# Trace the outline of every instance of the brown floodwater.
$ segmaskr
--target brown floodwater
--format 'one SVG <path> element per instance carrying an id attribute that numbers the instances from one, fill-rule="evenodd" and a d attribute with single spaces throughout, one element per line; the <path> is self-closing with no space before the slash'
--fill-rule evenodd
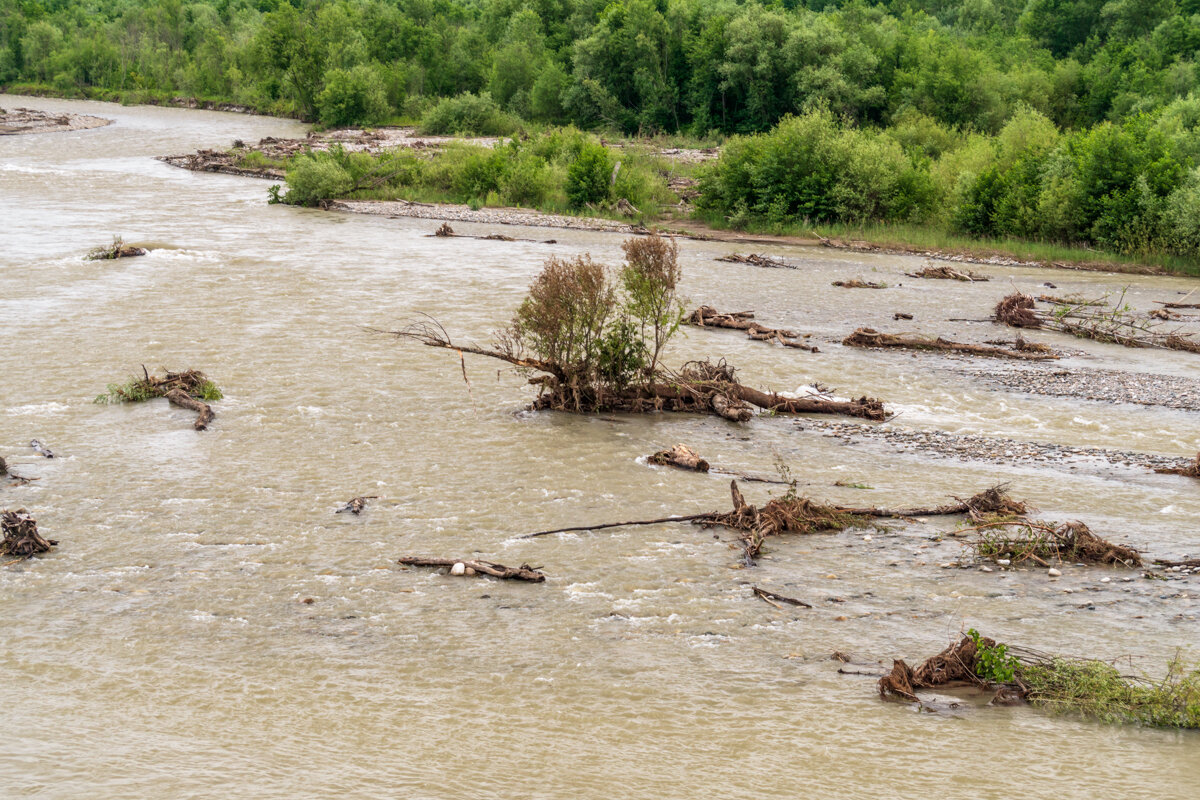
<path id="1" fill-rule="evenodd" d="M 219 113 L 0 96 L 0 104 L 97 114 L 117 121 L 102 129 L 0 139 L 0 454 L 35 483 L 0 489 L 0 507 L 28 507 L 57 551 L 0 569 L 4 747 L 0 751 L 2 797 L 467 798 L 923 797 L 939 790 L 977 798 L 1194 797 L 1200 782 L 1198 734 L 1104 725 L 1029 708 L 965 707 L 933 714 L 878 700 L 872 677 L 838 674 L 835 649 L 864 662 L 923 659 L 972 626 L 998 639 L 1047 651 L 1115 659 L 1156 675 L 1177 651 L 1200 659 L 1200 578 L 1153 582 L 1136 573 L 1066 565 L 1054 582 L 1041 570 L 939 569 L 961 556 L 951 520 L 773 541 L 757 569 L 739 569 L 730 534 L 673 524 L 517 541 L 517 534 L 546 528 L 726 508 L 729 479 L 647 467 L 645 454 L 684 441 L 721 468 L 771 475 L 783 462 L 807 494 L 837 502 L 880 505 L 937 502 L 1003 481 L 1050 519 L 1082 519 L 1098 532 L 1160 557 L 1200 556 L 1200 496 L 1195 481 L 1122 467 L 1016 466 L 906 454 L 879 442 L 843 443 L 790 418 L 761 417 L 741 426 L 699 416 L 591 417 L 522 412 L 532 389 L 499 364 L 468 356 L 469 392 L 455 355 L 368 333 L 431 314 L 460 340 L 482 342 L 509 317 L 545 257 L 583 252 L 617 264 L 620 235 L 504 228 L 558 244 L 429 238 L 436 222 L 346 215 L 266 204 L 266 181 L 177 170 L 152 157 L 305 131 L 296 122 Z M 905 329 L 975 341 L 1012 335 L 980 320 L 1006 291 L 1057 283 L 1056 293 L 1120 291 L 1141 308 L 1198 285 L 1191 279 L 986 267 L 990 284 L 905 279 L 922 259 L 765 246 L 804 268 L 771 270 L 714 261 L 732 245 L 682 241 L 685 296 L 817 335 L 820 354 L 770 347 L 728 331 L 687 331 L 667 360 L 724 356 L 750 384 L 793 392 L 817 381 L 844 395 L 879 395 L 899 414 L 891 425 L 1186 456 L 1200 448 L 1200 414 L 992 390 L 964 373 L 989 362 L 843 348 L 836 341 L 861 324 L 894 331 L 893 311 L 915 314 Z M 142 369 L 202 369 L 225 390 L 211 431 L 193 432 L 190 413 L 161 401 L 125 406 L 94 405 L 94 396 Z M 1078 352 L 1062 364 L 1200 377 L 1200 358 L 1187 353 L 1125 350 L 1038 332 L 1028 336 Z M 543 585 L 461 579 L 395 565 L 399 555 L 472 556 L 545 567 Z M 81 257 L 116 234 L 154 249 L 145 257 L 94 263 Z M 814 609 L 777 609 L 750 596 L 751 583 L 813 603 Z M 829 282 L 858 276 L 890 283 L 886 291 L 839 290 Z M 333 512 L 354 495 L 379 495 L 360 518 Z M 747 499 L 761 503 L 773 486 L 746 484 Z M 45 460 L 28 446 L 35 437 L 59 455 Z M 460 233 L 497 230 L 455 222 Z"/>

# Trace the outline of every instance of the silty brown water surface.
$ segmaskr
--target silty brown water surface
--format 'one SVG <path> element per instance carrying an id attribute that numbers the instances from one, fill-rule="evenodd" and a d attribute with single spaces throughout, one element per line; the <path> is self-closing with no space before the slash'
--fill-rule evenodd
<path id="1" fill-rule="evenodd" d="M 0 451 L 33 485 L 0 488 L 0 507 L 29 507 L 58 551 L 0 571 L 6 745 L 0 755 L 0 795 L 7 797 L 419 797 L 442 798 L 924 797 L 936 786 L 970 797 L 1193 797 L 1200 775 L 1197 735 L 1094 724 L 1026 708 L 973 708 L 933 715 L 878 701 L 871 677 L 838 675 L 834 649 L 868 661 L 925 657 L 970 625 L 998 639 L 1056 652 L 1118 658 L 1157 674 L 1178 648 L 1199 657 L 1196 579 L 1164 582 L 1068 565 L 1057 582 L 1041 573 L 939 569 L 961 555 L 949 521 L 771 542 L 759 568 L 741 571 L 729 534 L 676 525 L 516 541 L 518 533 L 553 527 L 727 507 L 727 479 L 650 468 L 639 457 L 682 440 L 720 467 L 769 475 L 784 461 L 806 493 L 843 503 L 935 503 L 1003 481 L 1053 519 L 1077 518 L 1152 555 L 1196 557 L 1200 499 L 1194 481 L 1117 467 L 1011 466 L 906 455 L 877 442 L 844 443 L 780 417 L 739 425 L 693 416 L 595 417 L 519 413 L 532 390 L 498 364 L 469 358 L 470 394 L 454 355 L 366 333 L 431 313 L 456 336 L 481 341 L 508 318 L 545 257 L 585 252 L 616 264 L 620 235 L 503 228 L 557 245 L 427 238 L 437 223 L 342 215 L 266 204 L 266 182 L 173 169 L 152 156 L 304 132 L 297 122 L 217 113 L 0 96 L 0 103 L 113 117 L 102 130 L 0 138 Z M 816 333 L 821 354 L 772 348 L 727 331 L 688 331 L 667 360 L 723 355 L 754 385 L 793 391 L 813 382 L 884 398 L 901 416 L 889 424 L 1184 456 L 1200 447 L 1200 418 L 1193 412 L 1033 396 L 983 387 L 961 372 L 980 362 L 843 348 L 835 342 L 859 325 L 947 334 L 972 342 L 1010 334 L 985 323 L 946 323 L 948 317 L 982 318 L 1005 291 L 1056 282 L 1059 294 L 1129 289 L 1141 308 L 1195 286 L 1190 280 L 981 266 L 994 281 L 974 284 L 905 279 L 921 259 L 763 246 L 805 268 L 772 271 L 715 261 L 730 245 L 683 242 L 684 292 L 692 302 L 756 311 L 765 322 Z M 94 406 L 91 398 L 142 366 L 203 369 L 225 389 L 211 431 L 193 432 L 189 413 L 160 401 L 129 406 Z M 1200 357 L 1170 352 L 1132 351 L 1036 333 L 1030 337 L 1084 352 L 1064 364 L 1200 377 Z M 403 554 L 477 557 L 543 566 L 551 579 L 541 586 L 458 579 L 395 565 Z M 90 263 L 80 256 L 115 235 L 155 248 L 146 258 Z M 749 583 L 810 601 L 816 608 L 778 610 L 750 596 Z M 858 276 L 891 284 L 884 292 L 840 290 L 829 282 Z M 345 500 L 379 494 L 362 517 L 332 513 Z M 35 437 L 60 456 L 46 461 L 27 446 Z M 747 499 L 765 501 L 769 486 L 749 484 Z M 895 310 L 915 314 L 914 323 L 892 323 Z"/>

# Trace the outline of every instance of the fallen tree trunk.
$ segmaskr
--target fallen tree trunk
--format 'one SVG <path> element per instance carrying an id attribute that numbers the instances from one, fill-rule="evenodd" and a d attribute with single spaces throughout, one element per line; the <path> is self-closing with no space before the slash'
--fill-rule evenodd
<path id="1" fill-rule="evenodd" d="M 544 582 L 546 578 L 545 574 L 524 564 L 515 568 L 491 562 L 469 559 L 424 558 L 419 557 L 401 557 L 397 563 L 408 566 L 437 567 L 450 567 L 450 575 L 487 575 L 502 579 L 519 580 L 531 582 Z"/>
<path id="2" fill-rule="evenodd" d="M 801 338 L 807 338 L 811 334 L 799 334 L 791 330 L 766 327 L 754 321 L 754 311 L 730 312 L 719 312 L 711 306 L 701 306 L 685 319 L 688 324 L 700 327 L 714 327 L 741 330 L 745 331 L 750 338 L 761 341 L 775 342 L 787 347 L 802 349 L 812 352 L 819 352 L 819 348 L 797 340 Z"/>
<path id="3" fill-rule="evenodd" d="M 0 540 L 0 555 L 8 555 L 15 556 L 19 559 L 27 559 L 36 554 L 47 552 L 59 543 L 55 540 L 44 539 L 38 532 L 36 520 L 24 509 L 0 512 L 0 530 L 3 534 L 3 540 Z"/>
<path id="4" fill-rule="evenodd" d="M 753 389 L 738 382 L 733 368 L 723 362 L 695 361 L 687 363 L 677 372 L 659 371 L 646 382 L 617 389 L 601 386 L 581 386 L 569 379 L 561 366 L 547 361 L 515 355 L 511 352 L 454 344 L 441 325 L 422 321 L 401 330 L 379 332 L 419 342 L 424 345 L 452 350 L 460 354 L 469 353 L 501 360 L 523 370 L 544 373 L 528 379 L 542 391 L 529 407 L 533 410 L 556 410 L 580 413 L 609 412 L 645 413 L 655 411 L 711 413 L 740 423 L 753 417 L 753 406 L 775 413 L 816 413 L 845 415 L 879 421 L 890 417 L 881 400 L 864 397 L 857 400 L 843 401 L 814 396 L 793 398 Z"/>
<path id="5" fill-rule="evenodd" d="M 860 328 L 843 340 L 843 345 L 848 346 L 868 348 L 880 348 L 889 347 L 907 349 L 964 353 L 971 355 L 1008 358 L 1024 360 L 1050 360 L 1059 358 L 1058 354 L 1048 353 L 1030 346 L 1026 349 L 1008 349 L 991 346 L 960 343 L 941 338 L 890 334 L 882 333 L 870 328 Z"/>
<path id="6" fill-rule="evenodd" d="M 967 271 L 960 271 L 947 266 L 934 266 L 930 265 L 915 273 L 905 273 L 907 277 L 930 279 L 948 279 L 969 282 L 984 282 L 989 281 L 990 277 Z"/>
<path id="7" fill-rule="evenodd" d="M 766 268 L 776 268 L 799 269 L 801 266 L 788 263 L 778 258 L 753 254 L 746 256 L 736 254 L 732 254 L 727 256 L 719 257 L 715 260 L 724 262 L 749 264 L 755 266 Z"/>
<path id="8" fill-rule="evenodd" d="M 1012 327 L 1053 330 L 1100 342 L 1118 344 L 1126 347 L 1168 349 L 1200 353 L 1200 342 L 1191 334 L 1175 329 L 1163 332 L 1161 323 L 1155 321 L 1152 315 L 1138 315 L 1129 311 L 1119 300 L 1115 306 L 1096 309 L 1097 301 L 1082 301 L 1067 305 L 1057 305 L 1052 313 L 1039 310 L 1031 296 L 1017 292 L 1006 296 L 995 307 L 992 319 Z"/>
<path id="9" fill-rule="evenodd" d="M 676 444 L 671 449 L 660 451 L 649 457 L 650 463 L 662 466 L 671 466 L 686 470 L 700 472 L 708 472 L 710 467 L 709 463 L 698 455 L 694 450 L 683 444 Z"/>
<path id="10" fill-rule="evenodd" d="M 182 389 L 176 388 L 165 393 L 164 397 L 173 404 L 198 413 L 193 425 L 196 431 L 206 430 L 208 425 L 215 417 L 210 405 L 189 395 Z"/>
<path id="11" fill-rule="evenodd" d="M 1025 502 L 1013 500 L 1001 486 L 993 487 L 964 500 L 938 506 L 893 509 L 872 507 L 846 508 L 842 510 L 855 515 L 897 518 L 906 518 L 965 514 L 977 521 L 984 519 L 986 515 L 995 515 L 1016 517 L 1025 515 L 1030 509 Z"/>

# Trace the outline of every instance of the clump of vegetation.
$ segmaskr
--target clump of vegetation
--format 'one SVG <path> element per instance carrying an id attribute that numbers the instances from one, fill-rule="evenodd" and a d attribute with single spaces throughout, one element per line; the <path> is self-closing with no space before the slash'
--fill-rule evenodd
<path id="1" fill-rule="evenodd" d="M 1065 561 L 1133 567 L 1142 565 L 1140 554 L 1131 547 L 1114 544 L 1094 534 L 1084 523 L 1076 521 L 1057 524 L 1019 518 L 1012 518 L 986 522 L 971 529 L 978 531 L 978 538 L 969 545 L 979 558 L 996 559 L 1008 559 L 1016 563 L 1031 561 L 1047 567 L 1051 561 Z"/>
<path id="2" fill-rule="evenodd" d="M 403 148 L 378 153 L 352 152 L 339 147 L 300 154 L 289 161 L 286 178 L 288 191 L 281 199 L 293 205 L 315 205 L 324 200 L 346 198 L 464 203 L 476 207 L 506 205 L 528 207 L 554 213 L 574 212 L 587 208 L 592 214 L 613 213 L 635 207 L 644 216 L 655 216 L 659 208 L 678 200 L 666 184 L 670 168 L 661 158 L 631 149 L 617 153 L 601 145 L 596 138 L 573 129 L 560 129 L 490 147 L 457 142 L 429 153 Z"/>
<path id="3" fill-rule="evenodd" d="M 442 99 L 422 117 L 418 130 L 421 134 L 432 135 L 501 136 L 513 135 L 523 127 L 520 117 L 502 110 L 489 93 L 474 94 L 467 92 L 457 96 Z"/>
<path id="4" fill-rule="evenodd" d="M 956 642 L 914 669 L 897 659 L 891 672 L 879 680 L 879 694 L 919 702 L 916 690 L 965 683 L 999 691 L 997 697 L 1022 700 L 1063 713 L 1075 713 L 1106 722 L 1127 722 L 1159 727 L 1200 729 L 1200 666 L 1189 666 L 1179 659 L 1173 660 L 1160 682 L 1123 675 L 1110 663 L 1093 659 L 1070 659 L 1007 646 L 971 629 Z"/>
<path id="5" fill-rule="evenodd" d="M 178 373 L 167 372 L 165 377 L 149 376 L 145 370 L 142 378 L 131 377 L 125 384 L 108 384 L 107 392 L 96 397 L 94 402 L 98 404 L 108 404 L 130 402 L 140 402 L 166 396 L 173 390 L 181 390 L 187 395 L 196 399 L 208 402 L 220 400 L 224 397 L 218 386 L 201 372 L 196 370 L 188 370 Z"/>
<path id="6" fill-rule="evenodd" d="M 86 255 L 87 260 L 110 260 L 127 257 L 146 255 L 148 251 L 144 248 L 126 245 L 120 235 L 115 235 L 111 245 L 95 248 Z"/>

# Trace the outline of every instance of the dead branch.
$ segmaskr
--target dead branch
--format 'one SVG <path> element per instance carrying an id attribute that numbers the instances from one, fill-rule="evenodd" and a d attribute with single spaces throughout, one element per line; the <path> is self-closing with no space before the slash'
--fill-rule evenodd
<path id="1" fill-rule="evenodd" d="M 974 530 L 978 532 L 978 539 L 965 545 L 973 550 L 977 558 L 999 559 L 1005 558 L 1015 563 L 1030 560 L 1047 567 L 1049 560 L 1069 561 L 1131 567 L 1142 566 L 1142 560 L 1138 551 L 1130 547 L 1112 543 L 1096 535 L 1082 522 L 1055 523 L 1023 519 L 1002 519 L 983 523 L 959 532 Z"/>
<path id="2" fill-rule="evenodd" d="M 972 355 L 1029 360 L 1047 360 L 1060 358 L 1057 354 L 1043 352 L 1035 349 L 1007 349 L 990 346 L 961 343 L 938 337 L 886 334 L 865 327 L 858 329 L 843 340 L 843 345 L 856 347 L 873 348 L 889 347 L 919 350 L 930 350 L 962 353 Z"/>
<path id="3" fill-rule="evenodd" d="M 37 439 L 32 439 L 29 446 L 34 449 L 38 453 L 46 458 L 51 459 L 55 458 L 55 454 L 50 449 L 46 447 Z"/>
<path id="4" fill-rule="evenodd" d="M 974 520 L 983 520 L 989 515 L 1008 517 L 1022 516 L 1029 512 L 1029 507 L 1025 502 L 1013 500 L 1005 490 L 1004 485 L 998 485 L 980 492 L 964 501 L 956 498 L 956 502 L 933 507 L 892 509 L 871 507 L 853 508 L 845 508 L 841 510 L 854 515 L 897 518 L 906 518 L 965 514 Z"/>
<path id="5" fill-rule="evenodd" d="M 544 582 L 547 576 L 539 570 L 523 564 L 519 567 L 509 567 L 498 563 L 469 559 L 457 559 L 410 557 L 399 558 L 397 563 L 408 566 L 437 567 L 450 567 L 449 575 L 460 576 L 488 575 L 496 578 L 534 582 Z"/>

